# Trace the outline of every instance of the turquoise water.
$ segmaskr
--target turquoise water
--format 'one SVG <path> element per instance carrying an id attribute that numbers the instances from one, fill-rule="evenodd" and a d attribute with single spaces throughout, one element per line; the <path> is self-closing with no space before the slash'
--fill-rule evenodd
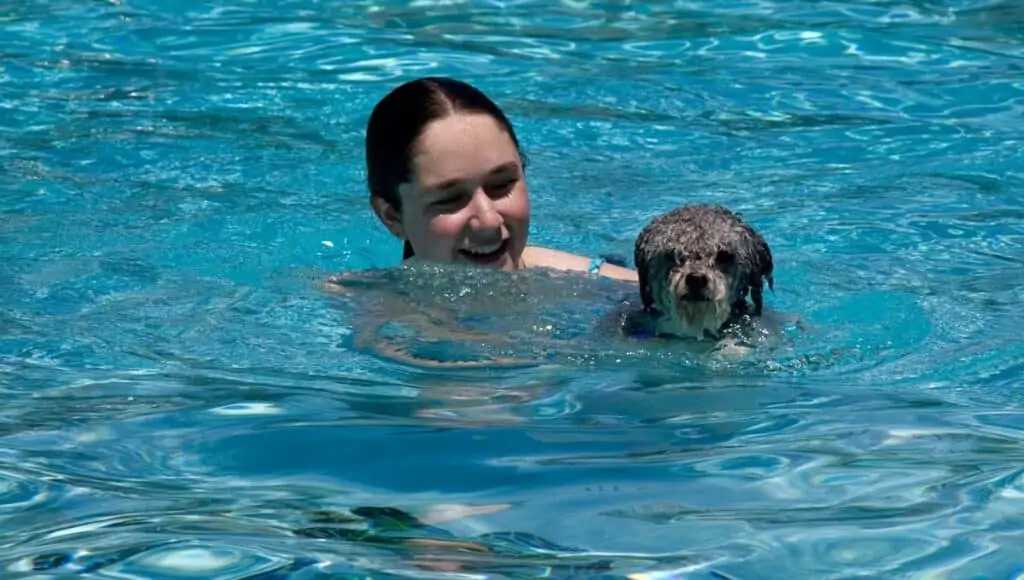
<path id="1" fill-rule="evenodd" d="M 1024 12 L 1015 1 L 727 2 L 532 1 L 447 2 L 118 0 L 3 1 L 0 12 L 0 484 L 0 576 L 7 578 L 632 578 L 1013 577 L 1021 571 L 1024 428 L 1022 302 L 1024 295 Z M 632 239 L 649 218 L 682 202 L 717 201 L 742 212 L 769 240 L 776 259 L 776 291 L 765 296 L 770 310 L 802 318 L 804 327 L 740 360 L 720 360 L 685 345 L 625 340 L 605 328 L 606 316 L 631 290 L 607 281 L 454 274 L 443 283 L 394 271 L 401 249 L 370 216 L 363 182 L 362 133 L 372 104 L 398 82 L 424 74 L 450 74 L 476 83 L 508 110 L 529 156 L 534 243 L 587 254 L 631 255 Z M 318 291 L 315 281 L 340 269 L 367 271 L 365 289 L 346 300 Z M 454 359 L 476 363 L 441 367 L 430 363 Z"/>

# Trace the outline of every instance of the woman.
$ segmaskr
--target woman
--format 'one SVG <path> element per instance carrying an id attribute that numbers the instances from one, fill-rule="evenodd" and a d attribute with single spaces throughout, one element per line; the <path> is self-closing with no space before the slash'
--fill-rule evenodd
<path id="1" fill-rule="evenodd" d="M 636 271 L 561 251 L 527 245 L 531 209 L 525 178 L 525 163 L 514 129 L 501 109 L 478 89 L 458 80 L 441 77 L 426 77 L 404 83 L 385 96 L 372 111 L 366 132 L 365 149 L 371 207 L 386 228 L 405 243 L 403 259 L 415 258 L 442 263 L 459 263 L 510 270 L 537 267 L 593 273 L 622 280 L 637 281 Z"/>
<path id="2" fill-rule="evenodd" d="M 636 271 L 597 260 L 527 244 L 531 209 L 524 175 L 524 162 L 514 130 L 501 109 L 476 88 L 455 79 L 430 77 L 407 82 L 386 95 L 375 107 L 368 122 L 365 145 L 371 207 L 384 226 L 404 244 L 403 260 L 415 258 L 436 263 L 473 265 L 508 270 L 540 268 L 591 273 L 636 283 Z M 356 344 L 362 348 L 370 347 L 389 358 L 433 366 L 517 366 L 536 363 L 495 354 L 481 361 L 443 362 L 424 360 L 413 352 L 416 344 L 440 339 L 490 345 L 498 352 L 509 338 L 460 331 L 457 316 L 444 309 L 433 309 L 384 293 L 383 298 L 355 309 L 359 314 Z M 351 272 L 330 277 L 324 290 L 352 297 L 351 285 L 361 274 Z M 380 340 L 378 330 L 383 321 L 398 322 L 415 337 L 411 343 L 396 339 Z"/>

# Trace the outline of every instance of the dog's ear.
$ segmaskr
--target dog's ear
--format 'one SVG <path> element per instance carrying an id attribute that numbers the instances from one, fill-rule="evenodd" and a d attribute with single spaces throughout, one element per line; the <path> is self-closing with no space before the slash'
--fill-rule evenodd
<path id="1" fill-rule="evenodd" d="M 643 254 L 638 248 L 634 258 L 635 264 L 637 269 L 639 293 L 644 311 L 650 311 L 653 301 L 653 297 L 650 285 L 650 280 L 648 280 L 647 271 L 649 265 Z"/>
<path id="2" fill-rule="evenodd" d="M 637 270 L 639 291 L 644 312 L 650 310 L 653 304 L 653 295 L 650 286 L 650 280 L 648 279 L 649 259 L 647 248 L 647 241 L 646 236 L 647 232 L 646 227 L 638 236 L 634 248 L 634 264 Z"/>
<path id="3" fill-rule="evenodd" d="M 650 282 L 646 279 L 646 275 L 645 271 L 641 269 L 642 270 L 638 270 L 638 279 L 639 289 L 643 310 L 649 312 L 653 306 L 653 295 L 650 286 Z"/>
<path id="4" fill-rule="evenodd" d="M 748 282 L 754 307 L 754 315 L 761 315 L 763 306 L 763 285 L 766 280 L 770 290 L 774 292 L 773 267 L 773 260 L 770 247 L 762 236 L 751 230 L 754 247 L 754 263 L 750 273 Z"/>
<path id="5" fill-rule="evenodd" d="M 767 282 L 770 290 L 774 291 L 773 268 L 774 267 L 772 254 L 769 246 L 763 237 L 758 234 L 756 237 L 757 245 L 757 250 L 756 254 L 758 259 L 759 273 Z"/>

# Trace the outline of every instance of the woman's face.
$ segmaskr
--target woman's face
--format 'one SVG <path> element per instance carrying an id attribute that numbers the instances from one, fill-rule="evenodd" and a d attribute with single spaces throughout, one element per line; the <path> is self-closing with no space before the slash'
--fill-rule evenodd
<path id="1" fill-rule="evenodd" d="M 520 268 L 529 230 L 530 207 L 521 160 L 509 134 L 489 115 L 477 113 L 456 113 L 428 124 L 413 148 L 411 180 L 399 188 L 402 205 L 401 213 L 389 222 L 378 207 L 378 213 L 393 232 L 410 242 L 417 257 L 425 260 L 447 263 L 461 263 L 506 269 Z"/>

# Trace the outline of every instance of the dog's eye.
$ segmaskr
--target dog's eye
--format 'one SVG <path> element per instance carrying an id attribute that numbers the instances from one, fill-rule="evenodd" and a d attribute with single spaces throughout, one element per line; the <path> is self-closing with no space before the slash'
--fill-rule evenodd
<path id="1" fill-rule="evenodd" d="M 723 265 L 728 265 L 732 264 L 735 260 L 735 255 L 731 252 L 727 250 L 720 250 L 716 256 L 716 263 Z"/>
<path id="2" fill-rule="evenodd" d="M 677 254 L 675 255 L 669 255 L 663 257 L 664 261 L 672 267 L 680 267 L 686 264 L 686 257 Z"/>

